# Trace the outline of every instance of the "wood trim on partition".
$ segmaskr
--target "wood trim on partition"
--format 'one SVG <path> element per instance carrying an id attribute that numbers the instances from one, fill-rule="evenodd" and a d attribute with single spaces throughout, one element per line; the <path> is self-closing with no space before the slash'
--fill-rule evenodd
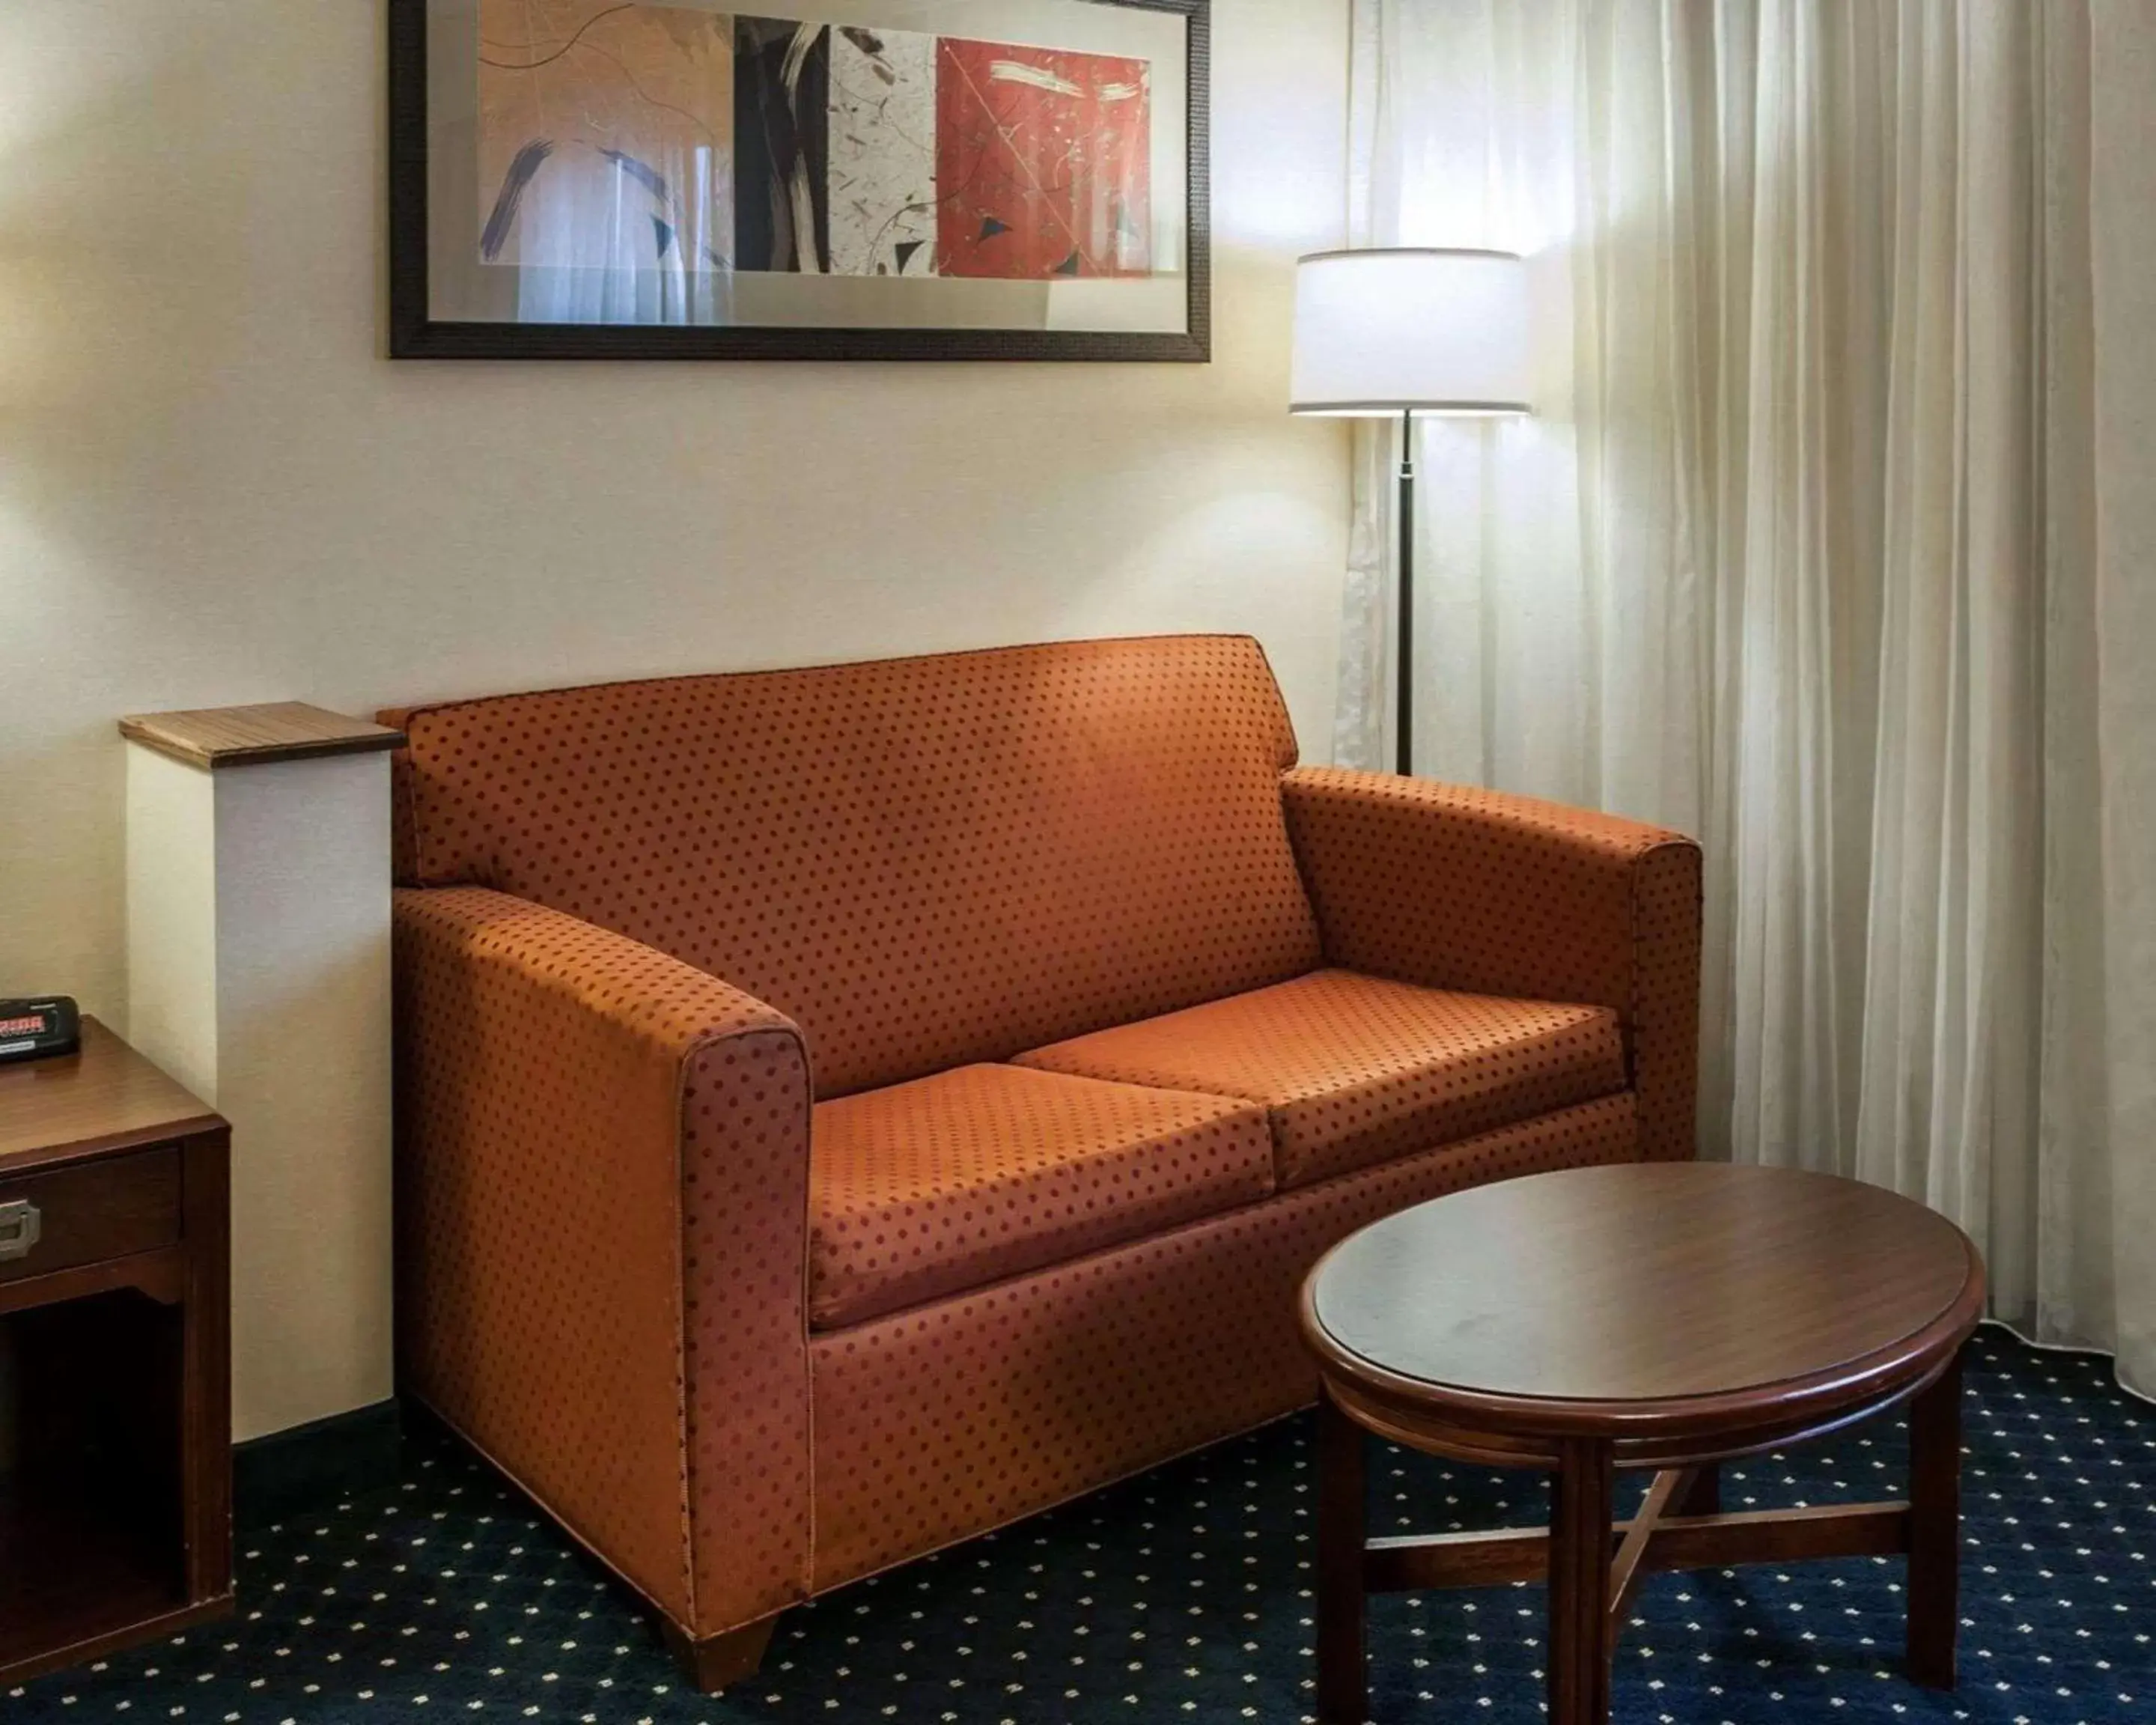
<path id="1" fill-rule="evenodd" d="M 118 721 L 121 736 L 194 766 L 212 769 L 329 756 L 389 751 L 402 747 L 406 740 L 400 732 L 300 701 L 130 716 Z"/>

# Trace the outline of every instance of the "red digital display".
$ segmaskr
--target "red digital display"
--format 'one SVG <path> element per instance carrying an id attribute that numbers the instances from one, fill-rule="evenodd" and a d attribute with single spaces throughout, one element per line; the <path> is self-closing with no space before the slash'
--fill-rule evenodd
<path id="1" fill-rule="evenodd" d="M 29 1034 L 33 1035 L 46 1034 L 49 1027 L 48 1019 L 42 1014 L 0 1019 L 0 1037 Z"/>

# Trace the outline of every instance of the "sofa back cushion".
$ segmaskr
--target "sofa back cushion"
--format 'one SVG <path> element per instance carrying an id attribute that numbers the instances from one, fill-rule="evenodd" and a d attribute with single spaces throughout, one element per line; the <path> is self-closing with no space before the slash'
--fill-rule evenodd
<path id="1" fill-rule="evenodd" d="M 485 699 L 386 713 L 410 738 L 395 765 L 398 879 L 406 885 L 479 884 L 531 899 L 644 941 L 778 1006 L 805 1029 L 819 1096 L 835 1096 L 1281 981 L 1319 963 L 1318 936 L 1286 834 L 1278 780 L 1296 754 L 1291 726 L 1260 649 L 1246 637 L 1173 637 L 1063 644 L 798 670 L 650 680 Z"/>

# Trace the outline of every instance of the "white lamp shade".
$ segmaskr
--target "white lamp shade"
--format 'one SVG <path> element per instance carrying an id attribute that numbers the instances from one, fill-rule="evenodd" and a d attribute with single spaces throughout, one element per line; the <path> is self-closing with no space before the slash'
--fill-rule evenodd
<path id="1" fill-rule="evenodd" d="M 1378 417 L 1405 413 L 1502 414 L 1530 412 L 1528 308 L 1525 265 L 1516 254 L 1490 251 L 1402 248 L 1330 252 L 1304 257 L 1297 270 L 1291 410 L 1296 413 Z"/>

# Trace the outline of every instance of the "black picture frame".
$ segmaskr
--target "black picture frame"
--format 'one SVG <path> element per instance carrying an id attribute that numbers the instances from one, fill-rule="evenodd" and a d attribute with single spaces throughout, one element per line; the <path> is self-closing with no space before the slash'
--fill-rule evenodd
<path id="1" fill-rule="evenodd" d="M 429 215 L 428 0 L 388 0 L 388 104 L 389 356 L 399 359 L 569 360 L 808 360 L 1208 362 L 1211 356 L 1209 126 L 1209 0 L 1073 0 L 1083 3 L 1180 14 L 1188 29 L 1188 327 L 1183 331 L 1146 331 L 514 323 L 437 321 L 430 316 Z"/>

